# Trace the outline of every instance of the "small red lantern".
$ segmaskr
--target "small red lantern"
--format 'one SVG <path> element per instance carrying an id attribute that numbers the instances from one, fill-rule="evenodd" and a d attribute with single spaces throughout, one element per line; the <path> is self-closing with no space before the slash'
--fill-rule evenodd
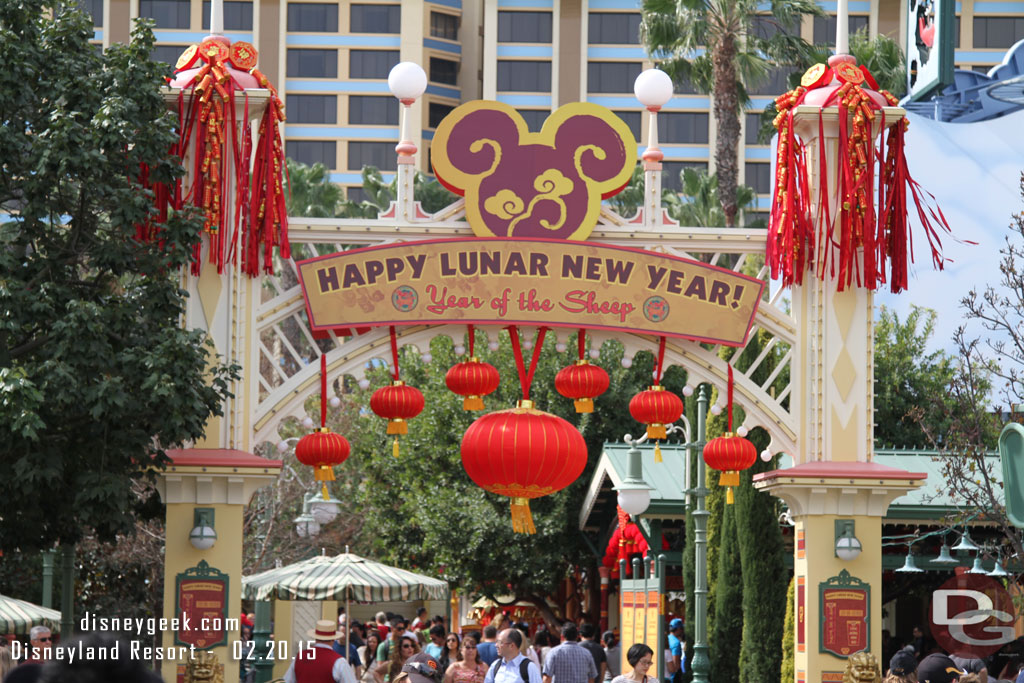
<path id="1" fill-rule="evenodd" d="M 342 464 L 350 454 L 350 446 L 347 440 L 341 435 L 333 432 L 327 427 L 320 427 L 312 433 L 302 437 L 296 445 L 295 451 L 296 457 L 300 463 L 315 468 L 315 480 L 323 482 L 322 493 L 324 500 L 328 500 L 329 496 L 326 482 L 335 480 L 333 466 Z"/>
<path id="2" fill-rule="evenodd" d="M 571 423 L 557 416 L 535 409 L 531 400 L 521 400 L 516 408 L 487 414 L 474 421 L 466 431 L 461 444 L 462 463 L 467 473 L 476 484 L 487 491 L 511 498 L 513 527 L 516 532 L 536 533 L 529 507 L 529 499 L 545 496 L 565 488 L 583 472 L 587 461 L 587 447 L 581 434 Z"/>
<path id="3" fill-rule="evenodd" d="M 710 467 L 721 472 L 719 485 L 728 487 L 726 499 L 727 504 L 732 504 L 734 500 L 733 486 L 739 486 L 739 472 L 753 466 L 757 457 L 757 450 L 753 443 L 744 438 L 734 435 L 732 431 L 733 385 L 733 371 L 730 365 L 728 371 L 728 431 L 723 436 L 712 439 L 704 446 L 703 457 L 706 464 Z"/>
<path id="4" fill-rule="evenodd" d="M 322 354 L 320 358 L 321 408 L 320 420 L 322 425 L 312 433 L 302 437 L 296 445 L 295 454 L 300 463 L 315 468 L 315 480 L 322 482 L 322 494 L 324 500 L 330 500 L 326 482 L 335 480 L 333 466 L 342 464 L 350 454 L 350 446 L 347 440 L 339 434 L 334 433 L 326 427 L 327 399 L 327 374 L 326 355 Z"/>
<path id="5" fill-rule="evenodd" d="M 580 329 L 578 336 L 578 359 L 574 365 L 564 368 L 557 373 L 555 379 L 555 387 L 560 395 L 574 399 L 574 405 L 576 413 L 593 413 L 593 399 L 602 394 L 609 388 L 610 380 L 606 371 L 602 367 L 591 365 L 583 356 L 585 349 L 585 330 Z"/>
<path id="6" fill-rule="evenodd" d="M 683 401 L 679 396 L 660 385 L 653 385 L 648 389 L 638 394 L 631 399 L 629 406 L 630 413 L 636 420 L 647 425 L 646 431 L 648 439 L 659 440 L 667 438 L 667 432 L 666 425 L 673 423 L 681 417 L 684 409 Z M 655 453 L 655 462 L 662 462 L 660 444 L 656 444 Z"/>
<path id="7" fill-rule="evenodd" d="M 372 411 L 379 416 L 388 419 L 387 435 L 396 435 L 393 447 L 393 455 L 398 456 L 399 450 L 397 435 L 408 433 L 407 420 L 417 416 L 423 409 L 426 403 L 422 394 L 418 389 L 406 385 L 402 380 L 394 380 L 391 385 L 383 387 L 375 391 L 371 397 L 370 406 Z"/>
<path id="8" fill-rule="evenodd" d="M 463 396 L 463 410 L 481 410 L 485 407 L 481 396 L 489 394 L 496 390 L 500 381 L 500 376 L 498 370 L 490 364 L 479 360 L 475 357 L 471 357 L 468 361 L 461 362 L 451 367 L 446 374 L 445 381 L 449 390 L 458 395 Z"/>

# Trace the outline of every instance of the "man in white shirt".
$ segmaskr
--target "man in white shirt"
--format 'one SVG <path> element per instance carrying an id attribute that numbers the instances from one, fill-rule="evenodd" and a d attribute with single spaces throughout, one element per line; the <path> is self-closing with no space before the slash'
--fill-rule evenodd
<path id="1" fill-rule="evenodd" d="M 498 658 L 489 668 L 483 683 L 542 683 L 542 678 L 540 670 L 537 665 L 522 655 L 520 649 L 523 641 L 521 633 L 512 627 L 501 631 L 498 635 L 495 644 L 498 654 Z"/>

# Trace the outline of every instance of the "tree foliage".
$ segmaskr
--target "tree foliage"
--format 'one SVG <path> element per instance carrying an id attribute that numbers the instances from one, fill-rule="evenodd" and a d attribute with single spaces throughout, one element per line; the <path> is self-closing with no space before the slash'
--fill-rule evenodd
<path id="1" fill-rule="evenodd" d="M 935 311 L 913 305 L 906 319 L 901 321 L 895 311 L 882 306 L 875 324 L 874 368 L 875 388 L 874 442 L 880 446 L 893 446 L 901 448 L 925 448 L 931 445 L 922 423 L 927 424 L 927 430 L 941 443 L 949 428 L 952 400 L 947 391 L 955 372 L 954 359 L 942 350 L 929 351 L 928 346 L 933 333 L 937 315 Z"/>
<path id="2" fill-rule="evenodd" d="M 802 16 L 822 14 L 821 9 L 812 0 L 773 0 L 767 4 L 771 16 L 762 15 L 764 5 L 754 0 L 644 0 L 641 33 L 648 52 L 678 84 L 689 80 L 699 91 L 711 94 L 717 130 L 715 142 L 715 166 L 719 184 L 719 198 L 727 226 L 735 226 L 738 213 L 738 147 L 740 143 L 740 116 L 749 101 L 748 89 L 764 80 L 774 68 L 801 63 L 812 48 L 799 37 L 799 23 Z M 771 30 L 759 29 L 757 22 L 774 24 Z"/>
<path id="3" fill-rule="evenodd" d="M 288 157 L 287 162 L 287 211 L 289 216 L 316 217 L 335 217 L 340 203 L 344 201 L 341 187 L 330 180 L 329 170 L 322 164 L 316 163 L 309 167 Z"/>
<path id="4" fill-rule="evenodd" d="M 114 45 L 103 54 L 92 47 L 93 25 L 76 5 L 44 0 L 0 4 L 0 56 L 6 66 L 0 76 L 0 160 L 0 203 L 8 210 L 0 227 L 0 455 L 5 468 L 0 483 L 1 548 L 28 548 L 76 542 L 88 527 L 102 540 L 131 527 L 132 483 L 148 462 L 163 463 L 162 449 L 201 436 L 208 418 L 220 410 L 233 370 L 214 363 L 201 333 L 180 327 L 185 300 L 175 274 L 191 258 L 191 247 L 199 238 L 202 221 L 188 213 L 172 214 L 160 228 L 160 244 L 136 241 L 136 225 L 156 220 L 152 196 L 137 180 L 144 164 L 152 181 L 167 181 L 183 172 L 179 161 L 169 156 L 175 117 L 168 112 L 159 90 L 166 67 L 149 59 L 154 37 L 146 26 L 137 26 L 130 45 Z"/>
<path id="5" fill-rule="evenodd" d="M 744 586 L 740 579 L 741 572 L 740 549 L 737 536 L 736 505 L 726 506 L 721 515 L 721 522 L 718 538 L 718 577 L 714 607 L 714 622 L 710 640 L 711 679 L 719 683 L 738 683 L 740 679 L 739 658 L 735 655 L 741 648 L 745 616 L 742 610 L 737 608 L 742 601 Z"/>

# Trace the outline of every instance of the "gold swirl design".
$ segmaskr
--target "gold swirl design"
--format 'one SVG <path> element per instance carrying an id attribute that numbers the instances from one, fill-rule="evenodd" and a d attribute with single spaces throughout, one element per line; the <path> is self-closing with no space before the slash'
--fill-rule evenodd
<path id="1" fill-rule="evenodd" d="M 523 212 L 524 206 L 522 199 L 511 190 L 507 189 L 502 189 L 494 195 L 488 198 L 484 202 L 484 208 L 487 212 L 505 220 L 509 220 Z"/>
<path id="2" fill-rule="evenodd" d="M 508 228 L 507 235 L 511 237 L 518 223 L 532 215 L 535 205 L 541 201 L 549 200 L 555 202 L 559 209 L 559 219 L 553 224 L 547 219 L 540 219 L 540 225 L 546 229 L 553 231 L 559 230 L 565 223 L 567 216 L 567 211 L 565 203 L 560 197 L 570 194 L 574 188 L 574 182 L 556 169 L 547 169 L 534 180 L 534 189 L 541 193 L 537 195 L 531 200 L 526 212 L 511 222 Z"/>
<path id="3" fill-rule="evenodd" d="M 490 138 L 481 138 L 472 142 L 469 148 L 470 152 L 475 154 L 480 152 L 486 144 L 490 146 L 494 153 L 494 158 L 490 168 L 479 175 L 485 177 L 492 175 L 499 165 L 502 157 L 502 148 L 500 143 Z"/>

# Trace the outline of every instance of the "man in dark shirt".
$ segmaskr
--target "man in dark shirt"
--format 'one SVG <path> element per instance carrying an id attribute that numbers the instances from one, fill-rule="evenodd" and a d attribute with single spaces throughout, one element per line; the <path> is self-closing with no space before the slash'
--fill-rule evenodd
<path id="1" fill-rule="evenodd" d="M 607 668 L 607 656 L 605 650 L 599 643 L 595 642 L 596 634 L 596 628 L 591 623 L 581 623 L 579 630 L 579 634 L 581 638 L 580 645 L 590 653 L 594 660 L 595 666 L 598 671 L 598 683 L 604 681 Z"/>

